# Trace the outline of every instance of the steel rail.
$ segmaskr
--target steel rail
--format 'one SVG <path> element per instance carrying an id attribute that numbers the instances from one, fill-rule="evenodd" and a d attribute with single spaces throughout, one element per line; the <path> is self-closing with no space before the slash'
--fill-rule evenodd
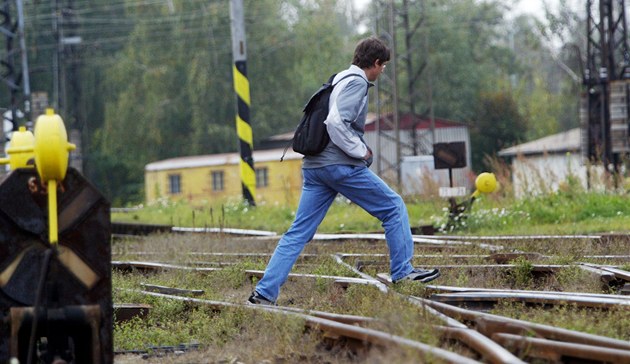
<path id="1" fill-rule="evenodd" d="M 630 300 L 624 299 L 598 297 L 578 296 L 558 295 L 551 293 L 531 293 L 513 292 L 465 291 L 467 292 L 447 293 L 434 294 L 429 298 L 432 300 L 453 305 L 480 303 L 489 303 L 493 304 L 502 301 L 519 302 L 536 304 L 557 305 L 573 305 L 580 307 L 607 309 L 619 308 L 625 310 L 630 310 Z"/>
<path id="2" fill-rule="evenodd" d="M 362 342 L 385 347 L 393 346 L 410 348 L 415 350 L 427 360 L 433 360 L 437 359 L 449 363 L 460 364 L 475 363 L 479 362 L 455 353 L 410 339 L 376 330 L 339 322 L 315 316 L 305 313 L 295 312 L 280 306 L 248 305 L 206 300 L 195 298 L 176 296 L 144 291 L 135 291 L 139 293 L 151 296 L 205 305 L 218 310 L 227 307 L 237 307 L 249 309 L 262 310 L 275 313 L 294 316 L 305 320 L 306 326 L 313 329 L 332 333 Z"/>
<path id="3" fill-rule="evenodd" d="M 244 235 L 256 237 L 278 237 L 277 232 L 259 230 L 245 229 L 228 228 L 194 227 L 172 227 L 170 231 L 177 233 L 214 233 L 232 235 Z"/>
<path id="4" fill-rule="evenodd" d="M 211 272 L 220 270 L 223 268 L 203 267 L 193 267 L 182 265 L 163 263 L 143 261 L 112 261 L 111 264 L 113 269 L 126 270 L 160 271 L 163 270 L 183 270 L 188 271 L 207 272 Z"/>
<path id="5" fill-rule="evenodd" d="M 541 324 L 470 310 L 418 297 L 412 297 L 417 301 L 425 304 L 451 317 L 474 323 L 480 332 L 490 336 L 494 333 L 500 332 L 516 334 L 531 334 L 548 339 L 617 349 L 630 350 L 630 342 L 592 334 Z"/>
<path id="6" fill-rule="evenodd" d="M 526 352 L 528 356 L 560 362 L 566 357 L 600 361 L 606 363 L 630 363 L 630 351 L 626 350 L 607 348 L 583 344 L 560 342 L 544 339 L 516 335 L 503 333 L 492 334 L 492 339 L 498 342 L 516 352 Z"/>
<path id="7" fill-rule="evenodd" d="M 182 295 L 199 296 L 205 293 L 203 290 L 194 290 L 171 287 L 142 283 L 139 284 L 146 290 L 165 294 Z"/>
<path id="8" fill-rule="evenodd" d="M 341 276 L 335 276 L 323 275 L 300 273 L 289 273 L 289 279 L 296 279 L 300 278 L 315 279 L 338 280 L 342 280 L 348 282 L 365 283 L 366 279 L 362 278 L 349 277 Z M 257 278 L 262 278 L 265 272 L 261 270 L 245 270 L 244 272 L 248 278 L 256 277 Z"/>
<path id="9" fill-rule="evenodd" d="M 472 329 L 455 327 L 446 327 L 442 326 L 436 328 L 444 337 L 456 340 L 475 350 L 481 354 L 484 359 L 491 363 L 508 363 L 512 364 L 520 363 L 524 363 L 523 361 L 511 353 L 503 346 L 495 340 L 484 335 Z"/>
<path id="10" fill-rule="evenodd" d="M 436 239 L 459 240 L 457 239 L 468 240 L 529 240 L 543 240 L 564 239 L 562 240 L 571 239 L 600 239 L 605 235 L 507 235 L 503 236 L 499 235 L 495 236 L 473 236 L 461 235 L 463 236 L 455 235 L 445 235 L 433 236 L 431 235 L 432 238 Z"/>
<path id="11" fill-rule="evenodd" d="M 431 307 L 421 303 L 414 299 L 410 296 L 391 291 L 404 298 L 411 303 L 419 306 L 425 312 L 435 317 L 445 323 L 449 327 L 445 328 L 438 328 L 439 331 L 448 337 L 456 339 L 482 356 L 486 361 L 497 364 L 508 363 L 524 363 L 514 355 L 488 337 L 474 330 L 469 328 L 464 324 L 453 318 L 446 315 Z M 336 262 L 346 267 L 362 277 L 367 281 L 378 286 L 381 291 L 388 293 L 389 289 L 386 283 L 382 283 L 378 279 L 364 273 L 344 262 L 342 256 L 336 254 L 332 256 Z"/>
<path id="12" fill-rule="evenodd" d="M 614 274 L 617 279 L 619 279 L 630 282 L 630 272 L 613 267 L 604 265 L 597 265 L 589 263 L 579 263 L 583 266 L 601 270 Z"/>
<path id="13" fill-rule="evenodd" d="M 133 270 L 159 272 L 159 271 L 176 270 L 200 272 L 214 272 L 222 270 L 224 268 L 204 267 L 195 267 L 163 263 L 140 261 L 112 261 L 112 268 L 123 270 Z M 309 279 L 322 279 L 347 282 L 348 283 L 353 283 L 364 284 L 368 283 L 373 284 L 372 282 L 366 282 L 366 280 L 362 278 L 339 276 L 319 275 L 315 274 L 289 273 L 289 279 L 300 279 L 304 278 Z M 244 273 L 249 280 L 253 277 L 260 278 L 264 275 L 264 271 L 260 270 L 245 270 Z"/>
<path id="14" fill-rule="evenodd" d="M 482 264 L 460 265 L 454 265 L 444 264 L 442 265 L 432 265 L 432 267 L 446 269 L 500 269 L 498 270 L 507 269 L 512 269 L 520 267 L 514 264 Z M 530 267 L 532 272 L 547 273 L 554 273 L 563 268 L 569 267 L 572 265 L 564 265 L 550 264 L 546 265 L 540 264 L 534 264 Z"/>
<path id="15" fill-rule="evenodd" d="M 630 296 L 608 294 L 596 293 L 574 292 L 560 292 L 562 291 L 555 292 L 547 291 L 525 290 L 496 289 L 490 288 L 462 287 L 435 285 L 429 285 L 431 284 L 425 286 L 428 293 L 441 293 L 445 292 L 450 293 L 475 292 L 492 292 L 501 293 L 505 292 L 510 293 L 521 293 L 533 295 L 539 295 L 537 294 L 546 295 L 551 294 L 559 296 L 578 297 L 600 298 L 609 299 L 616 299 L 622 301 L 626 301 L 630 302 Z"/>
<path id="16" fill-rule="evenodd" d="M 425 244 L 439 247 L 442 246 L 475 246 L 492 251 L 499 251 L 504 249 L 504 247 L 490 244 L 480 243 L 476 243 L 465 241 L 442 239 L 430 238 L 418 236 L 411 236 L 415 244 Z M 370 240 L 385 241 L 385 234 L 379 233 L 377 234 L 315 234 L 312 240 L 314 241 L 341 240 L 355 240 L 359 239 L 364 240 Z"/>
<path id="17" fill-rule="evenodd" d="M 577 267 L 584 271 L 589 273 L 593 276 L 597 278 L 603 283 L 607 285 L 611 282 L 616 280 L 615 274 L 602 269 L 597 268 L 589 266 L 582 264 L 578 264 Z"/>
<path id="18" fill-rule="evenodd" d="M 382 292 L 386 294 L 390 292 L 386 284 L 371 276 L 366 274 L 344 262 L 342 256 L 336 254 L 331 255 L 337 263 L 351 270 L 365 280 L 366 284 L 372 285 L 378 288 Z M 436 317 L 449 326 L 463 328 L 467 328 L 467 326 L 449 317 L 430 307 L 424 306 L 422 308 L 427 312 Z M 356 284 L 355 282 L 339 280 L 335 282 L 335 284 L 344 286 L 344 288 L 351 284 Z M 412 300 L 411 302 L 415 304 Z"/>

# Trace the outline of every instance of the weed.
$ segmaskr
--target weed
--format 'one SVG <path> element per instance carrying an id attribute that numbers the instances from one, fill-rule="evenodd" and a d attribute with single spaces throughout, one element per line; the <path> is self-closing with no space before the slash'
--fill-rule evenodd
<path id="1" fill-rule="evenodd" d="M 527 288 L 531 286 L 533 282 L 533 277 L 532 273 L 533 269 L 533 265 L 527 258 L 519 257 L 511 262 L 514 266 L 511 274 L 513 281 L 513 285 L 518 288 L 523 289 Z"/>
<path id="2" fill-rule="evenodd" d="M 227 288 L 234 289 L 239 287 L 243 285 L 245 281 L 245 275 L 243 274 L 244 268 L 241 264 L 237 264 L 229 267 L 224 268 L 216 272 L 215 272 L 213 281 L 215 289 L 218 291 L 222 291 L 222 288 Z"/>
<path id="3" fill-rule="evenodd" d="M 326 256 L 327 257 L 320 258 L 314 262 L 316 265 L 311 271 L 312 274 L 323 275 L 342 276 L 353 277 L 357 277 L 357 275 L 346 267 L 339 264 L 330 257 Z"/>

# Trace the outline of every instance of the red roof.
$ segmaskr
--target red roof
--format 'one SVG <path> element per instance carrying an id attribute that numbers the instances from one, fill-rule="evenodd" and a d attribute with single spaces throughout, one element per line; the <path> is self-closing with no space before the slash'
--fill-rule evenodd
<path id="1" fill-rule="evenodd" d="M 417 115 L 413 115 L 409 113 L 399 115 L 399 119 L 400 123 L 399 128 L 402 130 L 412 130 L 414 123 L 416 129 L 430 129 L 431 125 L 431 122 L 429 118 L 423 118 Z M 467 127 L 467 125 L 463 123 L 436 117 L 434 118 L 435 128 Z M 393 130 L 395 126 L 391 125 L 392 117 L 392 113 L 381 115 L 381 119 L 380 130 Z M 376 124 L 377 116 L 371 113 L 368 117 L 365 127 L 365 131 L 374 131 L 376 128 Z"/>

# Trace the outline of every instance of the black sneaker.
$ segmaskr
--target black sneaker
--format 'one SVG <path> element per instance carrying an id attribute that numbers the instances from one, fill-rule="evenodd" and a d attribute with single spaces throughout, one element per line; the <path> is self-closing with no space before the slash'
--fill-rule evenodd
<path id="1" fill-rule="evenodd" d="M 269 305 L 274 306 L 277 304 L 274 302 L 269 300 L 255 291 L 250 295 L 250 296 L 247 301 L 248 303 L 252 304 Z"/>
<path id="2" fill-rule="evenodd" d="M 427 283 L 439 277 L 440 273 L 438 269 L 432 269 L 428 270 L 416 268 L 412 272 L 405 276 L 393 282 L 393 283 L 397 283 L 404 280 L 417 281 L 424 283 Z"/>

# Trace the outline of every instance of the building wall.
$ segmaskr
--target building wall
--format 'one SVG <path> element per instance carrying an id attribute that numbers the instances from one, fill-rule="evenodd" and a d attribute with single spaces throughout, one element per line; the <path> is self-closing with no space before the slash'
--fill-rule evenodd
<path id="1" fill-rule="evenodd" d="M 582 156 L 578 153 L 562 153 L 560 154 L 547 154 L 532 156 L 514 158 L 512 162 L 512 179 L 515 196 L 519 198 L 551 192 L 557 191 L 563 184 L 567 184 L 570 178 L 574 178 L 582 188 L 596 189 L 603 186 L 604 173 L 600 167 L 585 165 L 582 161 Z"/>
<path id="2" fill-rule="evenodd" d="M 402 194 L 407 196 L 416 195 L 422 195 L 426 196 L 433 195 L 437 195 L 440 187 L 452 187 L 463 187 L 467 192 L 472 192 L 472 188 L 474 184 L 474 177 L 472 171 L 468 165 L 466 168 L 456 168 L 451 170 L 451 174 L 449 177 L 449 169 L 443 169 L 436 170 L 434 167 L 434 160 L 433 155 L 422 155 L 420 156 L 407 156 L 402 158 L 401 168 L 402 190 Z"/>
<path id="3" fill-rule="evenodd" d="M 147 203 L 154 203 L 159 199 L 164 198 L 172 201 L 185 200 L 194 202 L 206 200 L 210 202 L 225 201 L 231 198 L 237 198 L 242 196 L 242 191 L 239 164 L 226 164 L 222 165 L 204 166 L 186 168 L 175 168 L 160 170 L 145 170 L 145 194 Z M 289 159 L 281 162 L 279 160 L 275 161 L 255 162 L 255 170 L 267 168 L 268 186 L 256 186 L 256 203 L 298 204 L 302 184 L 301 165 L 301 159 Z M 213 190 L 213 172 L 223 172 L 223 190 Z M 170 187 L 169 176 L 179 176 L 180 186 L 180 193 L 170 193 Z"/>
<path id="4" fill-rule="evenodd" d="M 448 170 L 434 170 L 432 166 L 433 138 L 431 131 L 427 129 L 418 129 L 417 136 L 420 156 L 413 156 L 413 140 L 410 130 L 400 130 L 401 152 L 401 175 L 402 193 L 406 195 L 417 194 L 425 194 L 427 187 L 422 181 L 434 181 L 437 187 L 449 187 Z M 370 168 L 372 170 L 390 183 L 396 183 L 396 136 L 394 131 L 382 131 L 379 144 L 378 135 L 375 131 L 365 132 L 364 137 L 368 145 L 372 148 L 374 155 L 374 162 Z M 435 128 L 435 143 L 465 142 L 466 148 L 466 168 L 452 169 L 453 175 L 453 186 L 472 188 L 471 150 L 469 133 L 466 127 Z M 431 158 L 431 163 L 426 164 L 426 158 Z M 378 158 L 382 156 L 380 163 L 380 172 Z"/>
<path id="5" fill-rule="evenodd" d="M 301 168 L 302 164 L 302 159 L 296 159 L 294 160 L 286 160 L 282 162 L 266 162 L 257 164 L 256 167 L 265 166 L 268 168 L 269 178 L 269 185 L 266 187 L 257 187 L 257 199 L 269 203 L 274 203 L 290 205 L 297 205 L 301 193 L 302 183 L 302 172 Z"/>

